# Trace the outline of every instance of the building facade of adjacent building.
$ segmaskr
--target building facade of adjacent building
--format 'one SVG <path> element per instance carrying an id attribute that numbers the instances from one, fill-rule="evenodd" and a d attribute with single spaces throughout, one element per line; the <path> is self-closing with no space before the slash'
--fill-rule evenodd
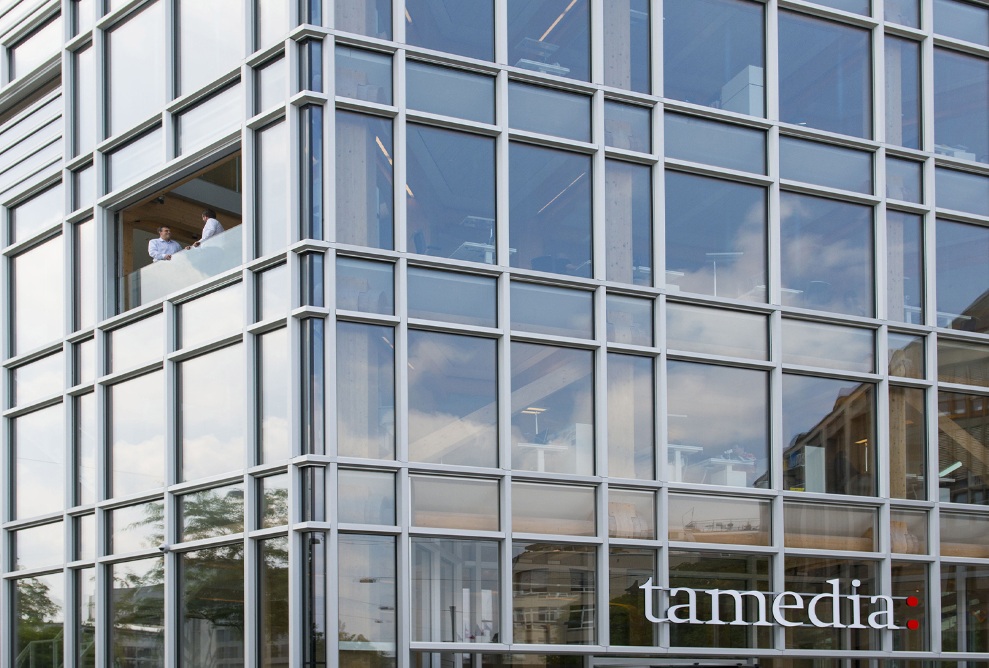
<path id="1" fill-rule="evenodd" d="M 965 0 L 3 0 L 0 24 L 0 667 L 277 667 L 700 666 L 972 668 L 989 664 L 989 3 Z"/>

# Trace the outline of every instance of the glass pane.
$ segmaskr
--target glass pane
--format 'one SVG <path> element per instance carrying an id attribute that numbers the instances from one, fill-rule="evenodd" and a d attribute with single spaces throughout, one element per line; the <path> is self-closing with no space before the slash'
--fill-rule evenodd
<path id="1" fill-rule="evenodd" d="M 343 111 L 336 111 L 336 196 L 337 242 L 391 249 L 392 244 L 393 197 L 392 175 L 392 121 Z"/>
<path id="2" fill-rule="evenodd" d="M 288 474 L 279 474 L 261 478 L 260 523 L 260 528 L 270 528 L 288 524 L 289 519 L 288 494 L 289 478 Z"/>
<path id="3" fill-rule="evenodd" d="M 885 20 L 910 27 L 920 28 L 920 0 L 885 0 L 884 14 Z"/>
<path id="4" fill-rule="evenodd" d="M 290 640 L 289 629 L 289 620 L 292 609 L 289 598 L 289 551 L 288 540 L 285 536 L 258 541 L 259 553 L 259 589 L 258 596 L 260 603 L 258 636 L 259 644 L 259 665 L 263 668 L 276 668 L 286 666 Z"/>
<path id="5" fill-rule="evenodd" d="M 63 490 L 66 462 L 64 423 L 64 408 L 62 403 L 11 419 L 11 435 L 13 442 L 13 484 L 15 495 L 13 512 L 9 511 L 13 520 L 62 510 L 66 506 Z"/>
<path id="6" fill-rule="evenodd" d="M 245 464 L 245 363 L 243 347 L 239 343 L 205 355 L 181 362 L 179 366 L 181 401 L 179 412 L 181 416 L 181 480 L 190 480 L 242 468 Z"/>
<path id="7" fill-rule="evenodd" d="M 391 472 L 340 469 L 338 475 L 337 517 L 339 522 L 346 523 L 394 525 L 396 521 L 395 475 Z M 413 490 L 417 489 L 413 478 Z"/>
<path id="8" fill-rule="evenodd" d="M 76 651 L 75 664 L 81 668 L 95 668 L 96 664 L 95 659 L 96 630 L 97 626 L 95 607 L 97 595 L 95 568 L 87 568 L 76 571 L 77 584 L 76 589 L 77 594 L 76 631 Z"/>
<path id="9" fill-rule="evenodd" d="M 911 378 L 925 378 L 925 360 L 924 337 L 890 332 L 888 336 L 889 375 Z"/>
<path id="10" fill-rule="evenodd" d="M 111 656 L 125 656 L 133 651 L 135 638 L 134 629 L 141 628 L 141 658 L 153 665 L 164 665 L 164 558 L 153 558 L 114 564 L 109 567 L 109 577 L 111 584 L 109 607 L 110 636 L 108 644 Z"/>
<path id="11" fill-rule="evenodd" d="M 115 150 L 107 156 L 107 175 L 108 191 L 112 191 L 131 183 L 151 173 L 164 163 L 163 134 L 160 125 L 140 137 Z"/>
<path id="12" fill-rule="evenodd" d="M 392 104 L 392 62 L 391 55 L 341 46 L 336 46 L 335 53 L 336 88 L 335 92 L 337 96 L 348 97 L 383 104 Z"/>
<path id="13" fill-rule="evenodd" d="M 270 463 L 287 459 L 292 455 L 291 433 L 289 408 L 290 386 L 290 349 L 288 329 L 282 328 L 263 335 L 257 338 L 259 362 L 260 424 L 261 463 Z"/>
<path id="14" fill-rule="evenodd" d="M 655 494 L 651 491 L 635 491 L 610 488 L 608 499 L 608 516 L 609 536 L 613 538 L 646 539 L 655 539 Z"/>
<path id="15" fill-rule="evenodd" d="M 886 141 L 893 144 L 914 148 L 921 148 L 921 58 L 920 43 L 886 35 L 884 56 L 885 60 Z"/>
<path id="16" fill-rule="evenodd" d="M 652 144 L 651 109 L 647 107 L 643 107 L 625 104 L 606 99 L 604 105 L 605 146 L 641 152 L 650 152 Z"/>
<path id="17" fill-rule="evenodd" d="M 767 372 L 753 370 L 671 361 L 667 363 L 668 411 L 668 471 L 670 481 L 749 487 L 769 487 L 769 381 Z"/>
<path id="18" fill-rule="evenodd" d="M 946 392 L 938 392 L 938 456 L 939 500 L 943 502 L 971 503 L 984 504 L 989 503 L 982 481 L 989 472 L 986 462 L 986 451 L 989 446 L 989 399 L 983 396 Z"/>
<path id="19" fill-rule="evenodd" d="M 96 174 L 96 169 L 90 164 L 83 168 L 76 170 L 72 175 L 72 209 L 77 210 L 83 208 L 90 208 L 94 203 L 97 197 Z"/>
<path id="20" fill-rule="evenodd" d="M 934 113 L 935 152 L 959 159 L 986 162 L 989 158 L 989 98 L 981 94 L 989 84 L 989 60 L 938 48 L 934 50 L 934 72 L 933 89 Z"/>
<path id="21" fill-rule="evenodd" d="M 782 121 L 838 133 L 868 138 L 872 137 L 871 62 L 870 31 L 795 13 L 782 11 L 779 15 L 780 117 Z"/>
<path id="22" fill-rule="evenodd" d="M 789 193 L 781 193 L 782 301 L 784 305 L 871 317 L 874 312 L 873 212 L 868 206 Z"/>
<path id="23" fill-rule="evenodd" d="M 159 110 L 165 104 L 165 2 L 156 1 L 106 33 L 107 92 L 108 136 L 114 136 L 144 120 Z M 207 29 L 217 26 L 227 26 L 225 21 L 208 24 Z M 228 41 L 220 38 L 219 43 Z"/>
<path id="24" fill-rule="evenodd" d="M 847 148 L 789 137 L 780 137 L 780 172 L 783 179 L 799 181 L 835 188 L 871 194 L 873 190 L 872 171 L 872 154 Z"/>
<path id="25" fill-rule="evenodd" d="M 467 2 L 463 0 L 405 0 L 406 36 L 408 44 L 483 60 L 494 60 L 494 3 L 490 0 L 475 0 Z"/>
<path id="26" fill-rule="evenodd" d="M 441 528 L 496 531 L 500 529 L 499 514 L 499 484 L 494 480 L 441 477 L 411 476 L 411 521 L 413 526 Z M 458 499 L 457 505 L 449 503 L 452 498 Z"/>
<path id="27" fill-rule="evenodd" d="M 822 323 L 783 319 L 782 324 L 782 355 L 784 364 L 825 367 L 843 370 L 870 373 L 875 372 L 875 334 L 873 330 L 869 330 Z"/>
<path id="28" fill-rule="evenodd" d="M 74 558 L 80 560 L 94 560 L 97 555 L 97 534 L 95 514 L 90 513 L 86 515 L 77 516 L 75 520 L 75 545 L 73 546 Z"/>
<path id="29" fill-rule="evenodd" d="M 112 372 L 122 371 L 155 360 L 161 359 L 164 353 L 164 317 L 160 312 L 149 317 L 142 319 L 110 332 L 110 364 Z"/>
<path id="30" fill-rule="evenodd" d="M 653 346 L 653 304 L 651 300 L 608 293 L 607 298 L 607 340 L 612 343 L 646 346 Z"/>
<path id="31" fill-rule="evenodd" d="M 834 550 L 876 551 L 877 512 L 875 509 L 813 503 L 788 502 L 784 503 L 784 535 L 786 547 L 811 549 Z"/>
<path id="32" fill-rule="evenodd" d="M 605 160 L 605 225 L 607 280 L 651 286 L 653 281 L 652 244 L 652 171 L 650 167 L 612 160 Z"/>
<path id="33" fill-rule="evenodd" d="M 867 16 L 871 14 L 871 0 L 811 0 L 817 4 L 849 12 L 861 14 Z"/>
<path id="34" fill-rule="evenodd" d="M 989 387 L 989 346 L 957 341 L 950 341 L 939 338 L 937 344 L 938 380 L 943 383 L 953 383 Z"/>
<path id="35" fill-rule="evenodd" d="M 64 204 L 63 186 L 59 184 L 11 208 L 8 213 L 10 222 L 10 242 L 26 240 L 37 233 L 62 223 Z"/>
<path id="36" fill-rule="evenodd" d="M 596 534 L 595 509 L 595 488 L 570 486 L 513 482 L 512 487 L 512 528 L 514 533 L 543 533 L 582 536 L 592 536 Z"/>
<path id="37" fill-rule="evenodd" d="M 764 315 L 669 302 L 667 306 L 667 346 L 671 349 L 708 354 L 713 354 L 762 360 L 769 359 L 767 321 Z"/>
<path id="38" fill-rule="evenodd" d="M 981 565 L 951 565 L 945 564 L 941 570 L 940 592 L 942 617 L 939 624 L 944 630 L 941 635 L 942 641 L 942 650 L 947 652 L 960 651 L 983 652 L 989 651 L 989 619 L 973 614 L 972 610 L 981 610 L 981 604 L 989 598 L 989 566 Z"/>
<path id="39" fill-rule="evenodd" d="M 511 344 L 512 388 L 512 468 L 522 470 L 589 475 L 593 472 L 594 438 L 593 351 L 554 347 L 518 342 Z"/>
<path id="40" fill-rule="evenodd" d="M 242 483 L 204 490 L 178 496 L 179 522 L 179 534 L 181 542 L 199 540 L 241 533 L 244 529 L 244 487 Z"/>
<path id="41" fill-rule="evenodd" d="M 984 6 L 956 0 L 934 0 L 934 32 L 950 37 L 983 45 L 989 47 L 989 12 Z"/>
<path id="42" fill-rule="evenodd" d="M 391 327 L 377 326 L 340 322 L 337 326 L 337 431 L 339 455 L 346 456 L 393 459 L 395 445 L 395 333 Z"/>
<path id="43" fill-rule="evenodd" d="M 392 0 L 334 0 L 334 13 L 335 27 L 340 30 L 387 40 L 391 40 L 392 10 Z"/>
<path id="44" fill-rule="evenodd" d="M 257 287 L 257 294 L 259 301 L 257 307 L 258 321 L 268 320 L 274 317 L 284 317 L 290 309 L 290 278 L 288 269 L 286 264 L 280 264 L 261 272 L 257 276 L 259 283 Z"/>
<path id="45" fill-rule="evenodd" d="M 386 659 L 371 665 L 372 656 L 375 660 L 381 654 L 394 657 L 396 637 L 396 565 L 395 538 L 391 536 L 351 535 L 340 535 L 338 548 L 339 578 L 339 632 L 340 666 L 379 665 L 383 668 L 395 665 Z"/>
<path id="46" fill-rule="evenodd" d="M 495 263 L 495 139 L 411 124 L 407 126 L 408 138 L 408 168 L 406 191 L 408 226 L 408 247 L 411 252 L 490 264 Z"/>
<path id="47" fill-rule="evenodd" d="M 64 266 L 62 237 L 58 236 L 10 259 L 10 289 L 13 302 L 10 307 L 13 318 L 13 341 L 11 347 L 11 354 L 19 354 L 61 337 L 64 333 L 63 310 L 64 301 L 62 287 Z"/>
<path id="48" fill-rule="evenodd" d="M 610 4 L 604 14 L 604 85 L 645 93 L 649 93 L 651 89 L 650 74 L 650 9 L 648 0 L 628 0 L 627 2 Z"/>
<path id="49" fill-rule="evenodd" d="M 495 79 L 489 76 L 408 60 L 406 67 L 406 101 L 408 108 L 441 115 L 452 116 L 485 123 L 494 123 L 494 101 Z"/>
<path id="50" fill-rule="evenodd" d="M 773 597 L 770 585 L 770 559 L 765 556 L 748 556 L 729 553 L 689 552 L 677 550 L 669 553 L 670 587 L 709 590 L 722 590 L 763 593 L 765 600 Z M 711 596 L 697 596 L 696 617 L 702 620 L 721 620 L 719 625 L 712 621 L 704 625 L 670 624 L 671 645 L 720 648 L 735 647 L 772 647 L 772 629 L 767 626 L 750 628 L 735 624 L 735 620 L 743 620 L 750 625 L 763 618 L 760 599 L 751 594 L 738 602 L 730 596 L 718 597 L 718 610 L 713 610 L 714 600 Z M 685 603 L 682 592 L 669 600 L 671 605 Z"/>
<path id="51" fill-rule="evenodd" d="M 591 277 L 591 156 L 514 143 L 510 147 L 510 188 L 510 265 L 542 271 L 586 277 Z"/>
<path id="52" fill-rule="evenodd" d="M 165 542 L 164 503 L 160 500 L 111 510 L 108 515 L 109 553 L 115 554 L 134 552 L 151 548 L 157 548 Z"/>
<path id="53" fill-rule="evenodd" d="M 390 263 L 369 261 L 340 256 L 336 262 L 336 305 L 337 309 L 392 315 L 394 311 L 394 265 Z"/>
<path id="54" fill-rule="evenodd" d="M 412 641 L 491 643 L 496 642 L 500 634 L 500 562 L 498 541 L 464 540 L 413 537 L 411 541 L 412 615 Z"/>
<path id="55" fill-rule="evenodd" d="M 678 114 L 664 113 L 665 133 L 665 148 L 666 157 L 762 174 L 766 174 L 766 136 L 765 131 Z"/>
<path id="56" fill-rule="evenodd" d="M 610 547 L 608 568 L 609 578 L 609 620 L 611 644 L 629 646 L 653 646 L 654 629 L 645 616 L 645 599 L 639 592 L 639 586 L 650 578 L 655 577 L 656 570 L 656 554 L 654 550 L 623 547 Z"/>
<path id="57" fill-rule="evenodd" d="M 182 304 L 179 311 L 181 330 L 181 346 L 186 348 L 239 331 L 243 325 L 244 299 L 243 283 L 236 283 Z"/>
<path id="58" fill-rule="evenodd" d="M 486 277 L 414 267 L 408 267 L 408 314 L 410 318 L 456 322 L 470 325 L 494 327 L 497 321 L 496 306 L 496 278 Z"/>
<path id="59" fill-rule="evenodd" d="M 771 542 L 771 502 L 767 500 L 676 494 L 670 494 L 669 499 L 669 540 L 708 543 L 722 543 L 769 546 Z"/>
<path id="60" fill-rule="evenodd" d="M 84 384 L 91 384 L 95 379 L 97 375 L 96 364 L 96 346 L 94 338 L 90 338 L 82 341 L 74 345 L 75 353 L 72 382 L 73 385 Z"/>
<path id="61" fill-rule="evenodd" d="M 283 40 L 290 27 L 290 5 L 282 0 L 257 0 L 256 8 L 256 19 L 255 23 L 256 35 L 255 50 L 262 49 L 278 41 Z"/>
<path id="62" fill-rule="evenodd" d="M 11 532 L 14 549 L 14 570 L 22 570 L 54 565 L 60 565 L 65 561 L 64 528 L 62 521 L 59 521 Z"/>
<path id="63" fill-rule="evenodd" d="M 925 391 L 921 389 L 889 386 L 889 467 L 890 497 L 898 498 L 925 500 L 927 496 L 927 412 L 925 400 Z"/>
<path id="64" fill-rule="evenodd" d="M 968 212 L 983 216 L 989 215 L 989 179 L 982 175 L 946 169 L 938 167 L 935 171 L 936 203 L 938 208 Z"/>
<path id="65" fill-rule="evenodd" d="M 61 16 L 57 16 L 16 44 L 8 47 L 9 81 L 28 74 L 57 54 L 63 41 L 63 29 Z"/>
<path id="66" fill-rule="evenodd" d="M 183 94 L 192 92 L 238 66 L 244 55 L 243 34 L 243 14 L 244 2 L 240 0 L 212 0 L 206 3 L 196 0 L 176 0 L 176 17 L 178 37 L 178 58 L 179 62 L 178 81 L 179 92 Z"/>
<path id="67" fill-rule="evenodd" d="M 75 476 L 76 497 L 73 502 L 80 505 L 94 503 L 97 499 L 97 467 L 98 445 L 96 432 L 97 428 L 97 414 L 95 394 L 89 393 L 75 398 Z"/>
<path id="68" fill-rule="evenodd" d="M 800 592 L 806 602 L 813 596 L 822 594 L 829 599 L 834 591 L 828 581 L 838 579 L 838 609 L 836 613 L 841 620 L 850 620 L 857 611 L 859 619 L 866 619 L 874 611 L 883 608 L 870 605 L 871 597 L 880 593 L 878 574 L 879 562 L 860 560 L 832 559 L 817 557 L 789 557 L 785 557 L 785 579 L 783 584 L 786 591 Z M 874 630 L 864 629 L 850 631 L 830 626 L 816 627 L 811 624 L 803 623 L 786 629 L 786 647 L 795 649 L 828 648 L 835 650 L 879 650 L 880 634 Z M 806 620 L 805 610 L 796 610 L 790 613 L 782 612 L 790 622 Z M 853 613 L 853 604 L 848 596 L 853 593 L 859 595 L 857 610 Z M 857 587 L 851 584 L 858 580 Z"/>
<path id="69" fill-rule="evenodd" d="M 608 475 L 613 478 L 630 478 L 651 480 L 655 478 L 654 379 L 654 358 L 615 354 L 611 353 L 607 357 L 608 371 Z"/>
<path id="70" fill-rule="evenodd" d="M 671 98 L 755 116 L 764 116 L 765 21 L 762 4 L 737 0 L 665 0 L 663 5 L 664 19 L 664 77 L 665 95 Z"/>
<path id="71" fill-rule="evenodd" d="M 179 561 L 180 622 L 182 631 L 179 636 L 183 666 L 202 668 L 216 665 L 211 646 L 214 638 L 223 638 L 222 655 L 235 664 L 244 662 L 244 557 L 242 544 L 199 550 L 182 554 Z"/>
<path id="72" fill-rule="evenodd" d="M 552 287 L 529 283 L 511 282 L 511 311 L 512 329 L 561 336 L 584 338 L 588 339 L 593 338 L 593 293 L 588 291 Z"/>
<path id="73" fill-rule="evenodd" d="M 75 261 L 74 292 L 74 329 L 81 329 L 93 326 L 99 318 L 97 311 L 97 299 L 100 272 L 97 268 L 96 257 L 97 253 L 96 226 L 92 219 L 75 225 L 74 230 Z"/>
<path id="74" fill-rule="evenodd" d="M 513 542 L 512 555 L 513 636 L 516 643 L 581 645 L 594 643 L 597 622 L 595 601 L 596 591 L 596 546 L 584 545 L 569 545 L 540 542 L 533 543 Z"/>
<path id="75" fill-rule="evenodd" d="M 279 56 L 256 70 L 255 88 L 256 104 L 255 112 L 259 113 L 277 105 L 283 104 L 289 92 L 287 84 L 289 79 L 287 58 Z M 267 5 L 278 5 L 283 4 L 278 0 L 267 0 Z"/>
<path id="76" fill-rule="evenodd" d="M 508 0 L 508 64 L 542 73 L 588 81 L 590 72 L 589 2 L 585 0 Z"/>
<path id="77" fill-rule="evenodd" d="M 666 171 L 666 283 L 676 289 L 710 295 L 759 301 L 766 301 L 767 206 L 765 189 L 761 187 L 671 171 Z"/>
<path id="78" fill-rule="evenodd" d="M 930 651 L 931 630 L 929 608 L 933 593 L 929 587 L 928 566 L 922 563 L 902 562 L 893 561 L 891 565 L 891 589 L 894 605 L 894 622 L 902 628 L 906 627 L 910 632 L 893 634 L 893 651 Z"/>
<path id="79" fill-rule="evenodd" d="M 961 513 L 949 512 L 943 509 L 940 513 L 940 555 L 945 556 L 950 556 L 970 558 L 989 558 L 989 518 L 969 513 Z"/>
<path id="80" fill-rule="evenodd" d="M 924 199 L 923 188 L 923 167 L 922 163 L 890 157 L 886 157 L 886 197 L 916 203 L 923 203 Z"/>
<path id="81" fill-rule="evenodd" d="M 410 330 L 408 334 L 408 421 L 409 460 L 413 461 L 466 466 L 496 466 L 498 453 L 497 340 L 433 332 Z"/>
<path id="82" fill-rule="evenodd" d="M 165 411 L 147 411 L 149 406 L 166 407 L 163 373 L 159 371 L 114 385 L 109 388 L 111 460 L 111 496 L 122 496 L 145 491 L 164 485 L 165 446 Z"/>
<path id="83" fill-rule="evenodd" d="M 922 216 L 887 210 L 886 218 L 887 240 L 887 306 L 889 319 L 914 324 L 924 324 L 924 278 L 923 245 L 923 221 Z"/>
<path id="84" fill-rule="evenodd" d="M 876 489 L 875 402 L 875 388 L 871 383 L 856 384 L 850 381 L 784 374 L 783 379 L 783 464 L 784 488 L 793 491 L 821 492 L 843 494 L 873 495 Z"/>
<path id="85" fill-rule="evenodd" d="M 890 533 L 891 551 L 895 553 L 912 554 L 926 554 L 928 550 L 928 522 L 926 510 L 913 510 L 892 508 L 890 512 Z"/>
<path id="86" fill-rule="evenodd" d="M 222 136 L 235 133 L 239 136 L 239 124 L 243 116 L 244 102 L 244 88 L 238 83 L 213 96 L 178 115 L 176 129 L 177 152 L 179 155 L 193 151 Z"/>
<path id="87" fill-rule="evenodd" d="M 11 406 L 21 406 L 29 404 L 40 399 L 62 393 L 64 387 L 65 365 L 63 353 L 59 352 L 36 361 L 14 368 L 11 373 L 12 381 L 11 394 L 13 400 Z"/>
<path id="88" fill-rule="evenodd" d="M 509 120 L 511 128 L 538 133 L 552 135 L 585 142 L 590 140 L 590 97 L 566 93 L 543 87 L 510 81 L 509 86 Z"/>
<path id="89" fill-rule="evenodd" d="M 256 240 L 258 257 L 264 256 L 280 250 L 289 243 L 289 191 L 290 155 L 287 122 L 280 122 L 262 129 L 256 136 L 257 166 Z"/>
<path id="90" fill-rule="evenodd" d="M 979 225 L 972 225 L 938 219 L 936 223 L 936 283 L 937 325 L 959 330 L 984 333 L 989 331 L 989 321 L 979 313 L 984 310 L 984 296 L 989 286 L 989 263 L 985 262 L 989 254 L 989 228 Z"/>
<path id="91" fill-rule="evenodd" d="M 24 657 L 37 666 L 56 666 L 62 663 L 65 614 L 64 587 L 64 575 L 60 572 L 52 574 L 10 581 L 13 609 L 8 628 L 13 645 L 13 657 Z"/>

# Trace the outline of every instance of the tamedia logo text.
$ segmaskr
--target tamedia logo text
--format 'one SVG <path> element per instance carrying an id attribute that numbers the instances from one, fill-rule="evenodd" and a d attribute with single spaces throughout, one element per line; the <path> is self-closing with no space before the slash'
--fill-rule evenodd
<path id="1" fill-rule="evenodd" d="M 700 590 L 687 588 L 666 589 L 653 584 L 651 578 L 638 588 L 645 590 L 645 616 L 652 623 L 732 625 L 741 626 L 778 626 L 795 627 L 805 624 L 797 611 L 805 611 L 806 619 L 815 627 L 828 628 L 918 629 L 920 623 L 915 619 L 908 620 L 905 627 L 896 625 L 893 618 L 893 597 L 883 595 L 867 596 L 855 593 L 861 582 L 857 580 L 851 580 L 851 594 L 839 594 L 840 579 L 826 580 L 832 591 L 813 595 L 787 591 L 775 593 L 721 589 Z M 657 617 L 654 610 L 654 592 L 669 591 L 669 603 L 664 613 Z M 698 597 L 708 597 L 706 609 L 710 610 L 710 619 L 698 619 Z M 722 601 L 734 603 L 733 619 L 721 619 Z M 747 619 L 744 613 L 745 599 L 754 604 L 756 621 Z M 916 596 L 906 597 L 906 604 L 912 608 L 920 604 Z M 866 616 L 862 607 L 873 608 Z M 848 618 L 841 618 L 842 607 Z"/>

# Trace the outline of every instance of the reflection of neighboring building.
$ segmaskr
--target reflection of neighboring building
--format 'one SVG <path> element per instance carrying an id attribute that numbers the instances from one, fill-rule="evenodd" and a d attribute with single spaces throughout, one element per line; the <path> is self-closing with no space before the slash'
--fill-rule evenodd
<path id="1" fill-rule="evenodd" d="M 577 546 L 536 544 L 515 558 L 513 568 L 513 621 L 516 643 L 588 644 L 592 642 L 595 625 L 595 571 L 593 559 L 588 560 L 588 553 Z"/>

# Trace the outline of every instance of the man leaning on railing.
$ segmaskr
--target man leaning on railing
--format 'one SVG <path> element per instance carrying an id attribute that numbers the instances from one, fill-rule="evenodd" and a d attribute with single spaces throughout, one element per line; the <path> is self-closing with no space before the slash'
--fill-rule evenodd
<path id="1" fill-rule="evenodd" d="M 161 226 L 157 228 L 159 238 L 150 240 L 148 246 L 148 253 L 154 262 L 165 260 L 171 260 L 173 255 L 181 251 L 183 247 L 178 242 L 171 239 L 171 229 L 166 226 Z"/>

